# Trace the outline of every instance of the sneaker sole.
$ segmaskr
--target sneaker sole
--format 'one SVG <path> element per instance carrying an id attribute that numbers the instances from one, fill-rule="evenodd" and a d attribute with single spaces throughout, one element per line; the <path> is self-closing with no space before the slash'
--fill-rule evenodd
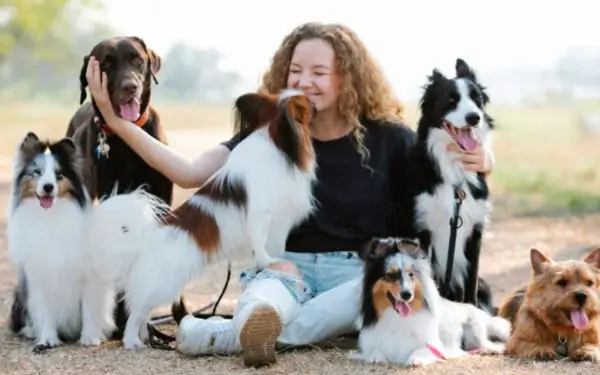
<path id="1" fill-rule="evenodd" d="M 276 341 L 282 330 L 282 324 L 279 315 L 275 309 L 268 306 L 257 307 L 254 312 L 250 315 L 243 327 L 240 334 L 240 343 L 242 347 L 244 362 L 245 367 L 258 367 L 270 365 L 276 363 L 275 348 Z"/>

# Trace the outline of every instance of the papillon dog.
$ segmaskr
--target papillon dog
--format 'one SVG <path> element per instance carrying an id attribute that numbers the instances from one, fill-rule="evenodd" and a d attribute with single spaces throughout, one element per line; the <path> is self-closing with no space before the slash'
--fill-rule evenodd
<path id="1" fill-rule="evenodd" d="M 432 276 L 431 266 L 424 252 L 416 241 L 403 238 L 374 238 L 366 244 L 360 255 L 365 265 L 362 294 L 361 316 L 358 321 L 359 329 L 358 353 L 352 353 L 351 358 L 371 363 L 385 363 L 406 366 L 422 366 L 467 355 L 469 351 L 476 350 L 487 353 L 502 353 L 510 332 L 510 323 L 502 318 L 494 317 L 470 304 L 454 302 L 441 298 Z"/>
<path id="2" fill-rule="evenodd" d="M 91 201 L 83 181 L 82 157 L 71 139 L 65 138 L 53 143 L 41 140 L 35 133 L 29 132 L 21 142 L 14 158 L 11 201 L 9 207 L 7 227 L 9 253 L 19 272 L 9 322 L 12 331 L 35 341 L 34 352 L 38 353 L 67 341 L 81 339 L 82 343 L 89 343 L 88 337 L 81 337 L 83 320 L 81 303 L 83 298 L 98 298 L 93 295 L 84 296 L 85 290 L 84 276 L 86 271 L 86 256 L 83 244 L 88 214 L 91 207 Z"/>
<path id="3" fill-rule="evenodd" d="M 100 202 L 91 216 L 88 243 L 97 274 L 105 279 L 110 288 L 122 288 L 130 315 L 122 342 L 127 349 L 143 348 L 148 338 L 147 318 L 151 310 L 165 303 L 173 302 L 187 283 L 200 276 L 205 265 L 251 251 L 258 266 L 265 267 L 276 260 L 284 252 L 286 239 L 290 230 L 310 215 L 315 206 L 311 188 L 316 179 L 316 161 L 310 135 L 309 125 L 314 114 L 314 106 L 300 90 L 288 89 L 278 95 L 263 93 L 251 93 L 240 96 L 235 103 L 237 128 L 243 139 L 231 152 L 226 162 L 205 184 L 180 206 L 172 211 L 153 196 L 139 189 L 133 193 L 114 195 Z"/>

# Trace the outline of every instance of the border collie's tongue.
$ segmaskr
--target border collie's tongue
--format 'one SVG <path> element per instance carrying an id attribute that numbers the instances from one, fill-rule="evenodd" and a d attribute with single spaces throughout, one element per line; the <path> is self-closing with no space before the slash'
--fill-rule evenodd
<path id="1" fill-rule="evenodd" d="M 54 198 L 50 196 L 44 196 L 39 198 L 40 204 L 42 208 L 47 209 L 51 208 L 53 204 Z"/>
<path id="2" fill-rule="evenodd" d="M 576 329 L 581 330 L 585 329 L 587 326 L 589 322 L 586 312 L 582 309 L 578 310 L 572 310 L 570 314 L 570 317 L 573 325 Z"/>
<path id="3" fill-rule="evenodd" d="M 394 309 L 403 317 L 407 317 L 411 312 L 411 309 L 408 303 L 404 301 L 396 301 L 394 305 Z"/>
<path id="4" fill-rule="evenodd" d="M 135 121 L 139 118 L 140 114 L 140 103 L 136 99 L 132 99 L 126 103 L 120 105 L 120 114 L 123 119 L 130 121 Z"/>
<path id="5" fill-rule="evenodd" d="M 477 140 L 475 138 L 474 133 L 472 128 L 457 128 L 457 137 L 455 138 L 461 145 L 465 150 L 471 151 L 477 148 L 478 144 Z"/>
<path id="6" fill-rule="evenodd" d="M 466 150 L 471 151 L 477 148 L 478 142 L 475 136 L 474 132 L 472 128 L 457 128 L 450 124 L 444 121 L 444 126 L 446 130 L 449 134 L 456 142 L 460 144 L 462 148 Z"/>

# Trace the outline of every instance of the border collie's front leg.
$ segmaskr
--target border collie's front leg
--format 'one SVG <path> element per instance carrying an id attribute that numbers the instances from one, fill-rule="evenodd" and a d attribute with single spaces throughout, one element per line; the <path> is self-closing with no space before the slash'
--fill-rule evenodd
<path id="1" fill-rule="evenodd" d="M 479 305 L 477 300 L 478 284 L 479 262 L 481 247 L 482 233 L 480 225 L 476 225 L 466 243 L 465 250 L 465 257 L 468 264 L 467 268 L 468 270 L 464 285 L 464 300 L 463 302 L 472 304 L 475 306 Z"/>

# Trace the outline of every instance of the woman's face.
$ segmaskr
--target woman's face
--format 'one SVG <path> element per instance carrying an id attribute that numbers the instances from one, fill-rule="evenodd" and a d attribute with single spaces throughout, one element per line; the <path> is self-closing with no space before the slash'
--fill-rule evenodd
<path id="1" fill-rule="evenodd" d="M 295 48 L 290 64 L 287 85 L 289 87 L 295 87 L 303 91 L 315 105 L 318 111 L 323 111 L 328 109 L 335 108 L 338 90 L 338 81 L 335 69 L 335 54 L 333 48 L 325 41 L 321 39 L 309 39 L 300 42 Z"/>

